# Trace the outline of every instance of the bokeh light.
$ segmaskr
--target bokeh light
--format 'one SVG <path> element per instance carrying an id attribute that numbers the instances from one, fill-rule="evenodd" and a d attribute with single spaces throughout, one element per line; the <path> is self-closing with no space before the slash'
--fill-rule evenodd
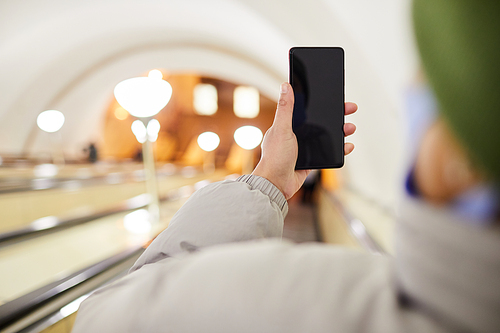
<path id="1" fill-rule="evenodd" d="M 129 113 L 122 107 L 117 107 L 114 112 L 115 117 L 119 120 L 124 120 L 128 118 Z"/>
<path id="2" fill-rule="evenodd" d="M 163 77 L 163 76 L 162 72 L 156 69 L 153 69 L 155 70 L 151 70 L 148 74 L 149 79 L 150 78 L 157 79 L 162 79 Z"/>
<path id="3" fill-rule="evenodd" d="M 215 114 L 218 108 L 218 95 L 217 90 L 215 86 L 210 84 L 199 84 L 194 87 L 193 93 L 193 104 L 195 112 L 199 115 L 211 115 Z"/>
<path id="4" fill-rule="evenodd" d="M 37 118 L 37 124 L 40 129 L 46 132 L 52 133 L 58 131 L 63 125 L 65 121 L 65 118 L 62 112 L 55 110 L 48 110 L 40 113 Z"/>
<path id="5" fill-rule="evenodd" d="M 248 86 L 240 86 L 235 88 L 233 98 L 233 106 L 234 112 L 237 117 L 244 118 L 254 118 L 258 116 L 260 109 L 260 97 L 259 92 L 256 88 Z"/>
<path id="6" fill-rule="evenodd" d="M 261 143 L 263 136 L 262 131 L 258 128 L 254 126 L 242 126 L 236 130 L 234 134 L 234 138 L 237 144 L 242 148 L 247 150 L 251 150 L 257 147 Z"/>
<path id="7" fill-rule="evenodd" d="M 35 166 L 33 169 L 34 176 L 37 178 L 47 178 L 54 177 L 58 174 L 59 170 L 59 169 L 56 165 L 48 163 L 44 163 L 46 164 L 40 164 Z"/>
<path id="8" fill-rule="evenodd" d="M 147 127 L 147 133 L 149 141 L 154 142 L 157 140 L 160 129 L 160 127 L 161 127 L 159 122 L 157 119 L 153 119 L 149 121 Z"/>
<path id="9" fill-rule="evenodd" d="M 214 150 L 219 146 L 220 140 L 219 136 L 216 133 L 212 132 L 203 132 L 205 133 L 201 133 L 198 137 L 197 142 L 201 149 L 207 152 L 213 151 Z"/>
<path id="10" fill-rule="evenodd" d="M 117 84 L 114 90 L 114 94 L 117 101 L 122 107 L 132 115 L 136 117 L 152 117 L 162 110 L 168 103 L 172 94 L 172 86 L 166 81 L 161 79 L 146 77 L 137 77 L 135 78 L 127 79 Z"/>
<path id="11" fill-rule="evenodd" d="M 145 234 L 151 232 L 152 226 L 150 220 L 150 216 L 149 212 L 145 209 L 140 209 L 126 215 L 123 220 L 123 223 L 126 230 L 134 234 Z"/>
<path id="12" fill-rule="evenodd" d="M 136 120 L 132 123 L 131 127 L 132 131 L 136 138 L 138 142 L 143 143 L 146 141 L 147 137 L 147 132 L 146 128 L 144 124 L 141 120 Z"/>

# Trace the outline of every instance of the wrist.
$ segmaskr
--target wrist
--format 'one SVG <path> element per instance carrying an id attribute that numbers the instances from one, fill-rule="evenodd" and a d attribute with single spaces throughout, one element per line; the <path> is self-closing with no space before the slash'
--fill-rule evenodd
<path id="1" fill-rule="evenodd" d="M 263 177 L 256 175 L 253 174 L 249 175 L 243 175 L 239 177 L 236 181 L 245 183 L 249 185 L 252 189 L 261 191 L 264 194 L 268 196 L 270 200 L 276 204 L 281 211 L 283 218 L 287 215 L 288 211 L 288 204 L 284 195 L 276 186 L 267 179 Z"/>
<path id="2" fill-rule="evenodd" d="M 265 171 L 265 168 L 262 167 L 260 161 L 259 163 L 256 167 L 251 174 L 251 175 L 258 176 L 264 178 L 274 185 L 284 196 L 286 196 L 283 188 L 280 183 L 276 181 L 276 177 L 275 177 L 270 173 Z"/>

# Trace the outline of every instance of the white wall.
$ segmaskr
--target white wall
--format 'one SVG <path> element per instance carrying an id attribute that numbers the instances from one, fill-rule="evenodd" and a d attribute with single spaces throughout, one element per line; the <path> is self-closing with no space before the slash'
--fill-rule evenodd
<path id="1" fill-rule="evenodd" d="M 0 5 L 0 132 L 0 153 L 38 152 L 46 148 L 47 142 L 37 129 L 35 123 L 36 115 L 44 109 L 57 108 L 66 114 L 67 122 L 62 131 L 65 151 L 70 154 L 98 136 L 105 107 L 109 102 L 114 85 L 122 79 L 140 74 L 152 68 L 162 68 L 172 71 L 194 70 L 231 81 L 255 85 L 271 98 L 277 98 L 279 82 L 287 80 L 287 51 L 293 45 L 340 45 L 346 49 L 346 98 L 359 103 L 360 111 L 351 119 L 358 127 L 358 133 L 351 139 L 356 145 L 356 151 L 347 158 L 345 169 L 350 185 L 385 204 L 392 205 L 395 198 L 403 146 L 401 128 L 402 91 L 416 69 L 416 58 L 412 46 L 409 16 L 409 0 L 311 0 L 307 1 L 295 0 L 128 0 L 1 0 Z"/>
<path id="2" fill-rule="evenodd" d="M 407 125 L 404 121 L 405 103 L 405 93 L 409 84 L 413 80 L 419 65 L 411 24 L 411 0 L 379 0 L 375 1 L 363 0 L 325 0 L 335 18 L 341 21 L 346 30 L 346 36 L 353 52 L 359 53 L 359 58 L 355 61 L 347 56 L 347 67 L 346 99 L 358 102 L 361 111 L 353 118 L 359 130 L 352 141 L 356 144 L 355 153 L 348 158 L 351 166 L 346 169 L 349 173 L 350 185 L 382 204 L 393 207 L 401 185 L 403 173 L 403 159 L 406 145 L 404 131 Z M 367 65 L 355 78 L 352 69 L 360 64 Z"/>

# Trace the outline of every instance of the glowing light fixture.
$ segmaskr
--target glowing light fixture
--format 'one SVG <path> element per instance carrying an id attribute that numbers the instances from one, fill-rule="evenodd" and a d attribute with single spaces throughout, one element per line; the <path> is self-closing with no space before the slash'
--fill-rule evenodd
<path id="1" fill-rule="evenodd" d="M 143 118 L 152 117 L 162 110 L 168 103 L 172 94 L 172 87 L 168 82 L 159 77 L 158 72 L 152 71 L 150 73 L 151 77 L 138 77 L 125 80 L 119 83 L 115 86 L 114 93 L 116 99 L 120 105 L 132 115 L 136 117 Z"/>
<path id="2" fill-rule="evenodd" d="M 65 121 L 65 118 L 62 112 L 55 110 L 48 110 L 40 113 L 37 118 L 37 124 L 40 129 L 44 131 L 49 133 L 56 132 L 62 127 Z"/>
<path id="3" fill-rule="evenodd" d="M 136 120 L 132 123 L 131 127 L 132 131 L 136 138 L 138 142 L 143 143 L 146 141 L 147 137 L 147 132 L 146 128 L 141 120 Z"/>
<path id="4" fill-rule="evenodd" d="M 128 112 L 122 107 L 117 107 L 114 112 L 115 117 L 120 120 L 125 120 L 128 116 Z"/>
<path id="5" fill-rule="evenodd" d="M 159 123 L 154 120 L 149 131 L 146 127 L 147 122 L 167 105 L 170 100 L 172 93 L 172 87 L 168 82 L 162 79 L 163 75 L 159 70 L 152 70 L 147 77 L 138 77 L 125 80 L 116 85 L 114 91 L 115 98 L 120 105 L 133 116 L 140 118 L 132 124 L 132 130 L 138 141 L 143 144 L 142 146 L 146 191 L 150 196 L 151 200 L 148 206 L 150 220 L 158 223 L 160 216 L 159 201 L 155 167 L 155 162 L 153 148 L 150 140 L 148 140 L 148 133 L 153 134 L 150 138 L 156 140 L 159 132 Z"/>
<path id="6" fill-rule="evenodd" d="M 217 91 L 216 87 L 210 84 L 199 84 L 195 86 L 193 93 L 193 103 L 195 112 L 200 115 L 211 115 L 215 114 L 218 108 L 218 98 Z"/>
<path id="7" fill-rule="evenodd" d="M 160 124 L 158 120 L 156 119 L 152 119 L 148 122 L 147 129 L 147 133 L 149 141 L 154 142 L 157 140 L 160 129 Z"/>
<path id="8" fill-rule="evenodd" d="M 207 152 L 209 152 L 214 150 L 219 146 L 220 140 L 219 136 L 216 133 L 212 132 L 204 132 L 198 136 L 197 142 L 201 149 Z"/>
<path id="9" fill-rule="evenodd" d="M 242 148 L 247 150 L 251 150 L 257 147 L 261 143 L 263 136 L 262 132 L 259 128 L 252 126 L 242 126 L 236 130 L 234 134 L 234 138 L 237 144 Z"/>
<path id="10" fill-rule="evenodd" d="M 156 69 L 153 70 L 151 70 L 148 74 L 149 79 L 150 78 L 157 79 L 163 79 L 163 75 L 162 72 Z"/>
<path id="11" fill-rule="evenodd" d="M 123 221 L 125 229 L 130 232 L 136 234 L 145 234 L 150 232 L 152 227 L 150 220 L 150 213 L 145 209 L 140 209 L 126 215 Z"/>
<path id="12" fill-rule="evenodd" d="M 36 178 L 48 178 L 55 177 L 58 173 L 59 169 L 56 165 L 48 163 L 44 164 L 42 164 L 34 166 L 33 172 Z"/>
<path id="13" fill-rule="evenodd" d="M 234 103 L 233 105 L 233 109 L 236 116 L 242 118 L 255 118 L 259 114 L 260 108 L 260 99 L 259 92 L 256 88 L 247 86 L 240 86 L 235 88 L 233 98 Z"/>

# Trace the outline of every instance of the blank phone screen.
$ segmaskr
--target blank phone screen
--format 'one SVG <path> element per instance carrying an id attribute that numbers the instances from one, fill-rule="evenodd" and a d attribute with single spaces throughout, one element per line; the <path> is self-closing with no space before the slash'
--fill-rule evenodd
<path id="1" fill-rule="evenodd" d="M 293 87 L 295 99 L 293 114 L 293 130 L 298 140 L 298 158 L 296 164 L 296 169 L 308 169 L 341 168 L 344 163 L 344 134 L 343 130 L 344 120 L 344 52 L 342 48 L 336 47 L 296 47 L 291 49 L 289 53 L 290 69 L 290 83 Z"/>

